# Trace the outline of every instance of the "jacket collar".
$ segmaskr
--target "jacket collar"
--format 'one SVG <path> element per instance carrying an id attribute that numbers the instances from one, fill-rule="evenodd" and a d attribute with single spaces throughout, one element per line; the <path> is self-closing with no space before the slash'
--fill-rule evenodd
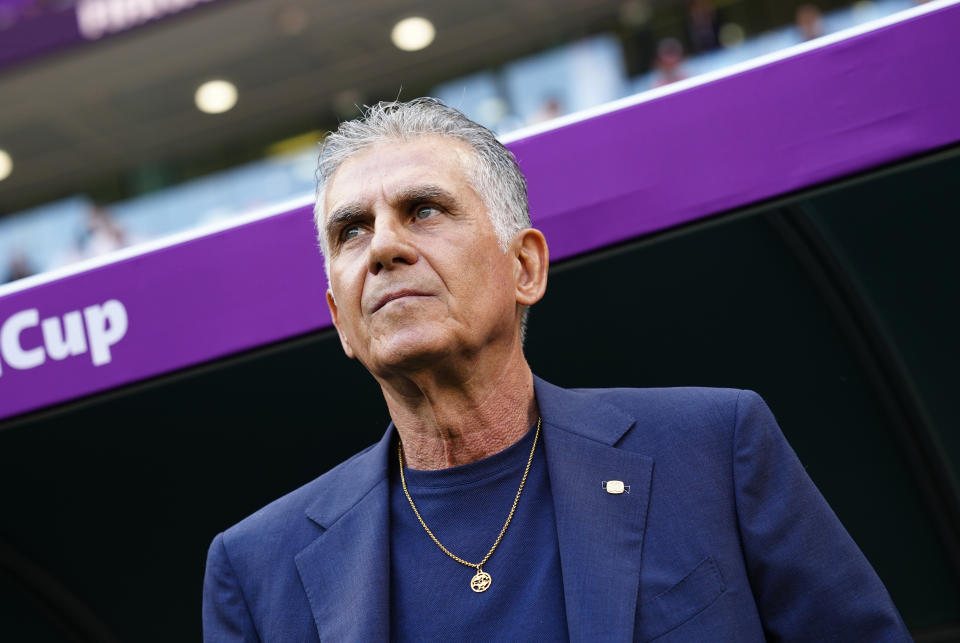
<path id="1" fill-rule="evenodd" d="M 380 441 L 324 475 L 319 481 L 317 499 L 306 508 L 306 516 L 325 529 L 319 537 L 295 556 L 296 565 L 310 604 L 320 640 L 347 641 L 389 640 L 389 548 L 389 457 L 394 439 L 394 428 L 392 423 Z"/>
<path id="2" fill-rule="evenodd" d="M 587 390 L 565 389 L 554 385 L 534 376 L 534 388 L 543 423 L 593 441 L 609 446 L 613 445 L 634 425 L 634 419 L 619 409 L 598 399 L 598 390 Z"/>
<path id="3" fill-rule="evenodd" d="M 632 640 L 638 595 L 640 563 L 653 462 L 651 458 L 612 447 L 633 425 L 635 420 L 616 407 L 601 401 L 596 392 L 565 390 L 534 377 L 534 386 L 543 422 L 543 435 L 556 517 L 568 626 L 571 640 Z M 389 638 L 389 464 L 393 451 L 395 429 L 392 424 L 379 442 L 323 476 L 316 499 L 305 511 L 308 517 L 326 530 L 295 558 L 321 640 L 377 640 Z M 605 492 L 601 482 L 618 479 L 631 486 L 628 494 L 612 495 Z"/>
<path id="4" fill-rule="evenodd" d="M 321 479 L 323 483 L 315 500 L 305 510 L 306 515 L 320 526 L 328 529 L 333 525 L 346 513 L 363 502 L 367 495 L 388 477 L 390 457 L 395 455 L 395 428 L 391 421 L 387 430 L 378 442 L 326 473 Z"/>
<path id="5" fill-rule="evenodd" d="M 568 629 L 571 641 L 633 641 L 639 591 L 640 568 L 653 463 L 649 457 L 613 447 L 636 422 L 619 408 L 604 402 L 598 391 L 574 391 L 562 389 L 535 378 L 535 389 L 543 420 L 544 437 L 560 554 Z M 617 479 L 629 486 L 629 493 L 615 495 L 605 492 L 604 482 Z"/>

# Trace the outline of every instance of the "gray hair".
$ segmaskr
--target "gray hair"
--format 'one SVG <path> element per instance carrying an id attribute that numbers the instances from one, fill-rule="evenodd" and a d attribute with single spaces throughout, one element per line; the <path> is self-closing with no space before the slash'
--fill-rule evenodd
<path id="1" fill-rule="evenodd" d="M 314 214 L 321 250 L 328 259 L 329 251 L 324 233 L 324 201 L 328 183 L 342 163 L 355 154 L 378 144 L 395 141 L 405 141 L 424 136 L 440 136 L 462 142 L 473 151 L 474 161 L 467 170 L 470 183 L 486 207 L 502 250 L 506 251 L 516 233 L 530 226 L 526 182 L 512 153 L 503 146 L 492 131 L 472 121 L 459 111 L 434 98 L 419 98 L 406 102 L 382 102 L 366 107 L 361 118 L 341 123 L 337 130 L 329 134 L 322 144 L 317 171 L 317 195 Z"/>
<path id="2" fill-rule="evenodd" d="M 473 151 L 473 163 L 467 168 L 468 180 L 486 207 L 501 249 L 506 252 L 511 241 L 518 232 L 530 226 L 526 181 L 512 153 L 499 141 L 491 130 L 471 120 L 458 110 L 437 99 L 424 97 L 405 102 L 381 102 L 365 108 L 361 118 L 341 123 L 337 130 L 326 137 L 321 147 L 317 170 L 317 191 L 314 215 L 321 251 L 329 261 L 329 250 L 324 229 L 326 188 L 337 170 L 348 158 L 366 149 L 385 142 L 406 141 L 425 136 L 440 136 L 462 142 Z M 529 308 L 523 307 L 520 314 L 519 332 L 521 343 L 525 340 Z M 324 262 L 329 283 L 329 266 Z"/>

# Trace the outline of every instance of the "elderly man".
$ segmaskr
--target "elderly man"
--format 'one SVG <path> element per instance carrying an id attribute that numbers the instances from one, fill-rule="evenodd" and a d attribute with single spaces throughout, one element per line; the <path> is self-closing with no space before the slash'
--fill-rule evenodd
<path id="1" fill-rule="evenodd" d="M 380 384 L 392 421 L 380 442 L 217 536 L 210 548 L 204 591 L 204 634 L 208 641 L 524 640 L 805 641 L 906 641 L 910 638 L 881 583 L 806 475 L 761 399 L 751 392 L 703 389 L 565 391 L 533 377 L 522 347 L 526 310 L 544 296 L 549 252 L 543 234 L 529 227 L 525 182 L 511 154 L 485 129 L 435 100 L 404 103 L 382 103 L 327 137 L 321 157 L 316 220 L 329 277 L 327 300 L 344 352 L 364 365 Z"/>

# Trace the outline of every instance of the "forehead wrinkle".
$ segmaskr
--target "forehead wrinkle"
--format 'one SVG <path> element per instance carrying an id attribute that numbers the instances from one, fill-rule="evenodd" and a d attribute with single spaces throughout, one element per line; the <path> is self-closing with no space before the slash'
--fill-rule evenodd
<path id="1" fill-rule="evenodd" d="M 381 194 L 386 200 L 388 191 L 393 193 L 393 202 L 397 202 L 399 193 L 405 194 L 419 188 L 425 191 L 434 190 L 440 193 L 435 195 L 430 194 L 418 195 L 427 198 L 444 195 L 453 200 L 460 201 L 450 189 L 446 189 L 435 183 L 429 175 L 438 171 L 446 177 L 441 180 L 459 182 L 461 179 L 468 189 L 479 197 L 473 181 L 477 162 L 477 157 L 473 150 L 463 142 L 454 138 L 437 134 L 426 134 L 408 139 L 393 141 L 401 146 L 413 147 L 426 143 L 428 149 L 416 149 L 415 157 L 426 157 L 439 160 L 436 156 L 448 153 L 453 157 L 433 167 L 424 183 L 416 184 L 417 178 L 402 171 L 403 167 L 390 167 L 381 174 Z M 377 156 L 380 149 L 387 152 L 397 149 L 393 144 L 384 143 L 376 145 L 357 154 L 368 158 Z M 396 189 L 390 183 L 400 184 Z M 419 196 L 414 194 L 406 196 L 414 197 Z M 451 174 L 445 174 L 455 168 Z"/>
<path id="2" fill-rule="evenodd" d="M 359 159 L 366 155 L 369 150 L 364 150 L 344 160 L 328 180 L 324 193 L 325 216 L 324 229 L 330 231 L 338 223 L 361 216 L 369 210 L 371 206 L 362 198 L 347 203 L 331 210 L 326 208 L 333 188 L 345 168 L 349 168 Z"/>

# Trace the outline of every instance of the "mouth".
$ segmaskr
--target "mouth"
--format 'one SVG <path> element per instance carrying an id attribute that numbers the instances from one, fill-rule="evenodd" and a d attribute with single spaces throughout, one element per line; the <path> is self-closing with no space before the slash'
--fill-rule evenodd
<path id="1" fill-rule="evenodd" d="M 389 303 L 398 299 L 410 297 L 420 297 L 429 296 L 428 293 L 407 289 L 388 292 L 378 300 L 371 313 L 375 313 L 385 306 Z"/>

